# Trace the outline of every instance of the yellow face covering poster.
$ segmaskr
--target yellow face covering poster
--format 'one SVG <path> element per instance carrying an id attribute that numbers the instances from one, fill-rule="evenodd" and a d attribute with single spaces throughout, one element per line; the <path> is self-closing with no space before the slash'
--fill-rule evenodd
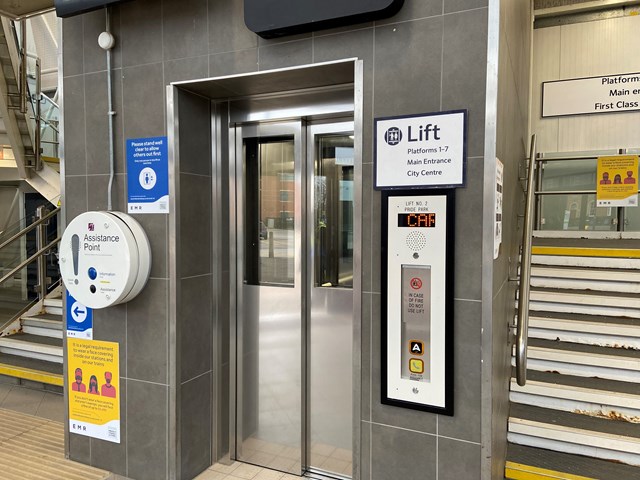
<path id="1" fill-rule="evenodd" d="M 597 179 L 596 183 L 597 203 L 597 207 L 615 207 L 619 206 L 628 207 L 634 207 L 638 206 L 638 156 L 632 155 L 624 155 L 620 156 L 599 157 L 597 160 Z"/>
<path id="2" fill-rule="evenodd" d="M 67 338 L 67 386 L 69 402 L 69 428 L 70 432 L 116 443 L 120 443 L 120 417 L 119 350 L 119 343 L 71 338 Z"/>

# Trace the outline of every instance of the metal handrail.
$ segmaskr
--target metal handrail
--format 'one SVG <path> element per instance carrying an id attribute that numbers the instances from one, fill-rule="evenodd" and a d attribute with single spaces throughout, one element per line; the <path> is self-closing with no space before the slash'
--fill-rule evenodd
<path id="1" fill-rule="evenodd" d="M 0 285 L 11 278 L 18 272 L 50 250 L 60 241 L 60 236 L 47 245 L 39 250 L 30 257 L 22 262 L 17 266 L 1 278 L 0 279 Z"/>
<path id="2" fill-rule="evenodd" d="M 27 111 L 27 46 L 27 33 L 26 20 L 21 20 L 20 23 L 21 33 L 21 45 L 19 45 L 20 53 L 20 77 L 19 81 L 20 86 L 19 90 L 20 96 L 20 112 L 26 115 Z"/>
<path id="3" fill-rule="evenodd" d="M 518 385 L 524 386 L 526 382 L 528 336 L 529 310 L 531 264 L 531 252 L 533 227 L 534 181 L 536 161 L 536 135 L 534 134 L 531 139 L 527 184 L 522 245 L 520 279 L 518 305 L 518 319 L 516 337 L 516 377 Z"/>
<path id="4" fill-rule="evenodd" d="M 42 217 L 24 229 L 17 233 L 7 240 L 0 245 L 0 250 L 30 232 L 49 219 L 57 214 L 61 209 L 61 207 L 57 207 L 52 211 Z"/>

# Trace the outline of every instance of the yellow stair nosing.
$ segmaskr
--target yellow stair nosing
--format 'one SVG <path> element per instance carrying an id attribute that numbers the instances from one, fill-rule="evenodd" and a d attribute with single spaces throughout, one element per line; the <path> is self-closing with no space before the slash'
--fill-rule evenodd
<path id="1" fill-rule="evenodd" d="M 12 376 L 38 382 L 64 387 L 64 380 L 63 375 L 31 369 L 23 367 L 18 367 L 3 363 L 0 362 L 0 375 Z"/>
<path id="2" fill-rule="evenodd" d="M 532 246 L 532 255 L 572 256 L 615 258 L 640 258 L 640 249 L 610 248 L 573 247 L 541 246 Z"/>
<path id="3" fill-rule="evenodd" d="M 556 471 L 541 468 L 523 464 L 507 461 L 505 468 L 505 478 L 512 480 L 597 480 L 597 479 Z"/>

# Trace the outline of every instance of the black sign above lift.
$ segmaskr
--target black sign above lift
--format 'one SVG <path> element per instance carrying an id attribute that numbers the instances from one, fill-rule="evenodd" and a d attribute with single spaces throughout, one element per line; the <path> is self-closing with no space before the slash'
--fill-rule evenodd
<path id="1" fill-rule="evenodd" d="M 56 11 L 56 15 L 61 18 L 66 18 L 102 8 L 109 5 L 122 2 L 124 0 L 54 0 L 54 4 Z"/>
<path id="2" fill-rule="evenodd" d="M 249 29 L 264 38 L 272 38 L 349 25 L 387 18 L 397 13 L 403 5 L 404 0 L 325 0 L 321 1 L 313 0 L 244 0 L 244 9 L 245 23 Z"/>

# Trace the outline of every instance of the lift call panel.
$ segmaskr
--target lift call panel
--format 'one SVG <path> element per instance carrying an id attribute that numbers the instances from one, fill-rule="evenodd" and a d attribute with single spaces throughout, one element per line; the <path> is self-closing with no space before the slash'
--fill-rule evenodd
<path id="1" fill-rule="evenodd" d="M 452 263 L 453 191 L 439 191 L 435 194 L 412 191 L 389 191 L 383 193 L 383 206 L 385 223 L 383 245 L 386 253 L 383 257 L 384 289 L 383 353 L 383 403 L 452 415 L 452 396 L 451 305 Z"/>

